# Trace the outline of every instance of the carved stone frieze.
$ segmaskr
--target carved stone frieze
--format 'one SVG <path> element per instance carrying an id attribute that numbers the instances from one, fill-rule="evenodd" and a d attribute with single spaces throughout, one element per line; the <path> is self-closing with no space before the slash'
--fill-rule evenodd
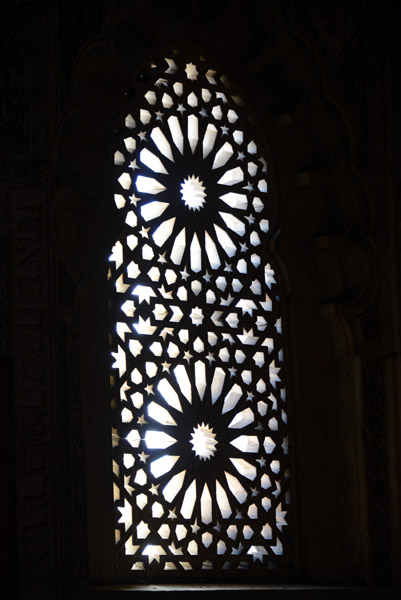
<path id="1" fill-rule="evenodd" d="M 0 233 L 0 313 L 2 317 L 0 321 L 0 354 L 9 354 L 11 351 L 11 316 L 10 312 L 11 306 L 11 271 L 10 267 L 11 259 L 11 241 L 9 236 L 2 236 Z"/>
<path id="2" fill-rule="evenodd" d="M 52 353 L 49 261 L 47 200 L 45 195 L 19 188 L 10 190 L 11 208 L 14 226 L 13 235 L 13 353 L 15 357 L 15 413 L 19 520 L 18 525 L 19 561 L 18 567 L 21 592 L 21 597 L 55 598 L 58 593 L 57 535 L 56 504 L 57 493 L 56 476 L 57 463 L 56 424 L 56 411 L 52 383 Z"/>

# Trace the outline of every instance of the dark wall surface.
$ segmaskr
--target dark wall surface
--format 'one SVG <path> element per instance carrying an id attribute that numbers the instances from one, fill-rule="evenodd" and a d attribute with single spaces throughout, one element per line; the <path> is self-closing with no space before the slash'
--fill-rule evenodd
<path id="1" fill-rule="evenodd" d="M 293 561 L 287 582 L 383 586 L 401 585 L 400 366 L 399 194 L 400 190 L 400 7 L 398 2 L 301 0 L 141 1 L 3 1 L 0 10 L 0 339 L 3 413 L 2 438 L 3 457 L 2 572 L 12 597 L 43 599 L 76 598 L 79 589 L 91 584 L 119 583 L 123 578 L 115 555 L 110 474 L 106 259 L 121 224 L 111 202 L 113 134 L 127 107 L 127 91 L 135 89 L 137 75 L 154 53 L 173 46 L 200 48 L 222 66 L 248 104 L 258 135 L 270 152 L 273 187 L 278 209 L 274 250 L 281 272 L 287 324 L 286 342 L 293 487 Z"/>

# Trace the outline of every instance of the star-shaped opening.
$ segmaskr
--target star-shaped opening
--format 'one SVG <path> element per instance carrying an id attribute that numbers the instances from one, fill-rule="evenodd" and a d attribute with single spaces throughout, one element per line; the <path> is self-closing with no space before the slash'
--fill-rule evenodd
<path id="1" fill-rule="evenodd" d="M 206 198 L 205 188 L 199 178 L 192 175 L 185 179 L 181 186 L 181 193 L 182 199 L 187 207 L 191 210 L 198 211 L 202 208 L 205 203 L 205 196 Z"/>
<path id="2" fill-rule="evenodd" d="M 213 429 L 203 423 L 196 427 L 191 435 L 193 440 L 189 440 L 193 447 L 193 450 L 198 457 L 202 460 L 209 460 L 215 454 L 217 442 L 215 438 L 216 434 L 213 433 Z"/>

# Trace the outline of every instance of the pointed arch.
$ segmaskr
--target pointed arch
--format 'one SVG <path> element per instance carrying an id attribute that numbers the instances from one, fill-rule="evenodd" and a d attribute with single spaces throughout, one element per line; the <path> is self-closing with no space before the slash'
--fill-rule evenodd
<path id="1" fill-rule="evenodd" d="M 289 503 L 288 451 L 286 398 L 282 372 L 284 362 L 282 336 L 280 291 L 269 246 L 271 221 L 276 218 L 269 187 L 268 164 L 249 121 L 248 111 L 226 76 L 200 55 L 175 50 L 155 59 L 142 74 L 147 83 L 145 95 L 134 101 L 116 138 L 114 158 L 116 172 L 115 201 L 125 224 L 110 256 L 112 370 L 114 495 L 117 510 L 116 541 L 127 569 L 138 571 L 150 569 L 168 578 L 169 572 L 214 573 L 224 569 L 231 578 L 239 568 L 253 574 L 271 569 L 284 573 L 289 559 L 286 519 Z"/>

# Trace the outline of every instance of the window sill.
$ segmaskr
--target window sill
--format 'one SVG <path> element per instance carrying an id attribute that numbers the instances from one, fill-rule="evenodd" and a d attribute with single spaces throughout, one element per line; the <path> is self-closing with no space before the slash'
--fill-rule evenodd
<path id="1" fill-rule="evenodd" d="M 353 600 L 377 600 L 380 596 L 380 600 L 398 600 L 401 596 L 401 589 L 397 587 L 364 587 L 311 585 L 261 585 L 255 584 L 251 585 L 239 584 L 224 585 L 208 584 L 189 585 L 167 584 L 154 584 L 152 585 L 126 585 L 104 586 L 93 586 L 81 589 L 78 596 L 79 600 L 119 600 L 135 594 L 135 600 L 139 600 L 150 595 L 163 597 L 163 600 L 176 599 L 178 595 L 186 598 L 190 595 L 199 598 L 206 597 L 210 600 L 228 598 L 232 600 L 246 598 L 252 591 L 252 599 L 265 598 L 276 600 L 292 598 L 298 600 L 320 599 Z"/>

